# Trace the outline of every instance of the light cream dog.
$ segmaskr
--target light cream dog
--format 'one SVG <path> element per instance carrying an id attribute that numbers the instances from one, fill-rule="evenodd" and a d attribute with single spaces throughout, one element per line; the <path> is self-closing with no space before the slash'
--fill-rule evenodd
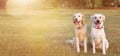
<path id="1" fill-rule="evenodd" d="M 98 48 L 102 49 L 103 54 L 106 54 L 106 50 L 107 50 L 109 46 L 108 39 L 107 41 L 104 29 L 104 24 L 103 24 L 105 20 L 105 16 L 101 14 L 95 14 L 91 16 L 92 23 L 91 30 L 91 37 L 93 50 L 93 53 L 96 53 L 96 48 Z"/>

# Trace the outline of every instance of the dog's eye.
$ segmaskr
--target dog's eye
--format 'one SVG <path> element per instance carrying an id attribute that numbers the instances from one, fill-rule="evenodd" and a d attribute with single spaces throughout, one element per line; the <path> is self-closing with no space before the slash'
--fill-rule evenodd
<path id="1" fill-rule="evenodd" d="M 72 17 L 75 18 L 75 16 Z"/>
<path id="2" fill-rule="evenodd" d="M 100 17 L 99 17 L 100 19 L 102 18 Z"/>
<path id="3" fill-rule="evenodd" d="M 93 17 L 96 19 L 97 19 L 97 17 Z"/>
<path id="4" fill-rule="evenodd" d="M 81 15 L 77 16 L 80 17 L 80 16 Z"/>

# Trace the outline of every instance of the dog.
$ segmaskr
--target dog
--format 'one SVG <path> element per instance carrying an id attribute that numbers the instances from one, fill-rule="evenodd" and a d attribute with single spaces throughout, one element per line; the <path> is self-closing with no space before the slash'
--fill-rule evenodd
<path id="1" fill-rule="evenodd" d="M 93 53 L 97 52 L 96 51 L 96 49 L 102 49 L 103 54 L 106 54 L 107 49 L 109 48 L 109 44 L 107 39 L 106 38 L 105 32 L 104 28 L 105 16 L 101 14 L 95 14 L 91 16 L 92 23 L 91 30 L 91 38 L 93 50 Z"/>
<path id="2" fill-rule="evenodd" d="M 85 19 L 84 15 L 80 13 L 77 13 L 73 15 L 73 22 L 75 26 L 75 36 L 74 36 L 72 41 L 71 41 L 73 49 L 74 48 L 76 48 L 77 52 L 80 52 L 80 45 L 83 46 L 84 46 L 84 52 L 87 52 L 87 37 L 86 33 L 87 29 L 86 30 L 87 26 L 85 23 Z"/>

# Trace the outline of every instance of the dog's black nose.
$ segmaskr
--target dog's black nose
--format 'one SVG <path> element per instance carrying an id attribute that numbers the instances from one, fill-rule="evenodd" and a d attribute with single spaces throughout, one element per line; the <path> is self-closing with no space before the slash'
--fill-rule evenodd
<path id="1" fill-rule="evenodd" d="M 97 20 L 97 23 L 100 23 L 100 20 Z"/>
<path id="2" fill-rule="evenodd" d="M 77 18 L 75 18 L 75 21 L 77 21 Z"/>

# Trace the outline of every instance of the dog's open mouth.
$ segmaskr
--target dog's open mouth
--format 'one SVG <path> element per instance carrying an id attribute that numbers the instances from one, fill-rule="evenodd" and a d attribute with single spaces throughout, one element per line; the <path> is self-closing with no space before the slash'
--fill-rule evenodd
<path id="1" fill-rule="evenodd" d="M 101 23 L 99 22 L 95 22 L 95 26 L 96 24 L 95 28 L 98 29 L 100 28 Z"/>
<path id="2" fill-rule="evenodd" d="M 78 25 L 80 22 L 81 21 L 73 20 L 74 24 Z"/>

